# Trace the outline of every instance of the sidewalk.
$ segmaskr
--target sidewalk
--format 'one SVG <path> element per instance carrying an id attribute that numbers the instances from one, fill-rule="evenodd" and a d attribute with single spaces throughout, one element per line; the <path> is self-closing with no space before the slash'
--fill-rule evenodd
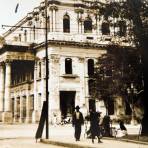
<path id="1" fill-rule="evenodd" d="M 75 141 L 74 136 L 74 128 L 70 125 L 63 125 L 65 126 L 50 127 L 49 136 L 49 140 L 47 139 L 41 139 L 41 142 L 48 144 L 53 144 L 55 145 L 68 147 L 73 148 L 94 148 L 103 147 L 107 146 L 106 147 L 110 146 L 111 143 L 115 143 L 113 144 L 118 145 L 119 148 L 119 144 L 121 141 L 123 148 L 125 143 L 125 148 L 127 144 L 126 143 L 128 142 L 138 144 L 144 145 L 141 147 L 148 147 L 148 142 L 143 142 L 136 140 L 132 140 L 121 138 L 117 138 L 103 137 L 102 142 L 104 143 L 97 143 L 97 139 L 95 139 L 95 143 L 93 144 L 92 145 L 91 139 L 87 139 L 84 130 L 85 132 L 85 127 L 83 127 L 81 136 L 81 140 L 79 141 Z M 134 126 L 130 125 L 126 125 L 128 132 L 128 134 L 133 134 L 135 135 L 139 133 L 140 125 Z"/>
<path id="2" fill-rule="evenodd" d="M 76 143 L 74 136 L 74 129 L 71 124 L 67 125 L 59 125 L 55 127 L 53 125 L 49 125 L 49 140 L 46 140 L 45 137 L 45 128 L 44 126 L 44 131 L 42 137 L 44 139 L 40 140 L 45 143 L 49 143 L 51 144 L 63 146 L 67 147 L 78 148 L 107 148 L 111 147 L 118 148 L 148 148 L 148 143 L 138 142 L 134 140 L 132 141 L 128 139 L 118 138 L 107 138 L 103 137 L 102 141 L 104 142 L 102 143 L 97 144 L 97 139 L 96 139 L 94 144 L 92 144 L 91 139 L 87 139 L 84 131 L 85 131 L 85 126 L 82 127 L 81 141 L 77 141 Z M 9 139 L 19 139 L 19 140 L 31 138 L 35 143 L 35 136 L 38 125 L 39 124 L 0 124 L 0 140 Z M 135 135 L 139 133 L 140 125 L 134 126 L 130 125 L 126 125 L 128 132 L 128 134 L 133 135 Z M 113 125 L 116 126 L 118 125 Z"/>

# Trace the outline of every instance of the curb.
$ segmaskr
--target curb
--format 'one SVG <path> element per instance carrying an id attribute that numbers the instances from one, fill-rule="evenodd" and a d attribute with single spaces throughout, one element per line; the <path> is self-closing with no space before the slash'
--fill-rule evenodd
<path id="1" fill-rule="evenodd" d="M 39 141 L 46 144 L 50 144 L 60 146 L 72 148 L 95 148 L 95 146 L 88 146 L 80 144 L 71 143 L 59 141 L 52 140 L 46 139 L 42 139 Z M 148 145 L 148 142 L 137 141 L 133 140 L 124 139 L 114 138 L 107 137 L 103 137 L 103 139 L 108 140 L 115 140 L 120 141 L 133 143 L 138 144 Z"/>
<path id="2" fill-rule="evenodd" d="M 138 144 L 148 145 L 148 142 L 139 141 L 126 139 L 114 138 L 107 137 L 103 137 L 103 139 L 112 140 L 122 141 L 125 142 L 129 142 L 133 143 Z"/>
<path id="3" fill-rule="evenodd" d="M 68 143 L 59 141 L 49 140 L 45 139 L 41 139 L 40 142 L 47 144 L 50 144 L 60 146 L 72 148 L 96 148 L 94 147 L 84 145 L 86 146 L 83 145 L 70 143 Z"/>

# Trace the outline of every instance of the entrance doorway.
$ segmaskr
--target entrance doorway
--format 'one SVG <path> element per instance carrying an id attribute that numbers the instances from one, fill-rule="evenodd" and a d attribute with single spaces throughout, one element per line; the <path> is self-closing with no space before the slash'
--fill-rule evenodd
<path id="1" fill-rule="evenodd" d="M 74 91 L 60 91 L 60 106 L 61 114 L 62 118 L 65 118 L 69 116 L 73 116 L 72 115 L 74 111 L 75 105 L 75 96 L 76 92 Z"/>

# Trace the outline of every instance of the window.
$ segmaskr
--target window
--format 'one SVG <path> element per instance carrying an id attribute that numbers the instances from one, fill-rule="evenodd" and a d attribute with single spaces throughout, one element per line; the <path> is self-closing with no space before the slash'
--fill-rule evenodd
<path id="1" fill-rule="evenodd" d="M 70 19 L 69 15 L 65 14 L 67 15 L 64 15 L 63 20 L 63 32 L 68 33 L 70 32 Z"/>
<path id="2" fill-rule="evenodd" d="M 33 27 L 33 37 L 35 41 L 36 37 L 35 34 L 36 36 L 35 29 L 35 24 Z"/>
<path id="3" fill-rule="evenodd" d="M 110 33 L 109 23 L 108 22 L 104 22 L 103 24 L 102 22 L 102 34 L 105 35 L 109 35 Z"/>
<path id="4" fill-rule="evenodd" d="M 88 62 L 88 76 L 92 76 L 94 73 L 94 60 L 93 59 L 89 59 Z"/>
<path id="5" fill-rule="evenodd" d="M 66 58 L 65 61 L 65 73 L 68 74 L 72 74 L 72 59 L 70 58 Z"/>
<path id="6" fill-rule="evenodd" d="M 50 32 L 50 16 L 48 16 L 47 27 L 48 32 Z"/>
<path id="7" fill-rule="evenodd" d="M 41 62 L 39 62 L 39 68 L 38 66 L 39 70 L 38 77 L 41 78 Z"/>
<path id="8" fill-rule="evenodd" d="M 21 34 L 19 34 L 19 40 L 21 43 Z"/>
<path id="9" fill-rule="evenodd" d="M 91 33 L 92 31 L 92 22 L 91 18 L 87 17 L 87 18 L 84 22 L 84 33 Z"/>
<path id="10" fill-rule="evenodd" d="M 93 93 L 95 86 L 95 81 L 91 79 L 89 80 L 88 81 L 88 87 L 89 91 L 88 89 L 89 93 L 90 96 L 93 95 L 94 91 Z"/>
<path id="11" fill-rule="evenodd" d="M 108 111 L 108 115 L 114 115 L 114 99 L 109 97 L 108 100 L 108 105 L 107 103 Z"/>
<path id="12" fill-rule="evenodd" d="M 126 28 L 127 30 L 126 26 L 126 22 L 124 21 L 119 21 L 119 36 L 125 36 L 126 34 Z"/>
<path id="13" fill-rule="evenodd" d="M 24 41 L 27 42 L 27 30 L 24 30 Z"/>

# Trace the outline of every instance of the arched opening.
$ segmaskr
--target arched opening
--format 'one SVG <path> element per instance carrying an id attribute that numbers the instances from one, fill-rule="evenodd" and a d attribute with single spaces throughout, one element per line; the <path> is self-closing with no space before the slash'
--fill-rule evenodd
<path id="1" fill-rule="evenodd" d="M 24 42 L 27 42 L 27 30 L 24 30 Z"/>
<path id="2" fill-rule="evenodd" d="M 95 81 L 93 79 L 89 79 L 91 80 L 88 80 L 88 87 L 89 95 L 92 96 L 93 96 L 95 87 Z"/>
<path id="3" fill-rule="evenodd" d="M 70 58 L 66 58 L 65 61 L 65 73 L 68 74 L 72 74 L 72 59 Z"/>
<path id="4" fill-rule="evenodd" d="M 89 59 L 88 62 L 88 76 L 92 76 L 94 73 L 94 60 L 93 59 Z"/>
<path id="5" fill-rule="evenodd" d="M 70 33 L 70 19 L 69 15 L 65 14 L 67 15 L 64 15 L 63 20 L 63 32 L 66 33 Z"/>
<path id="6" fill-rule="evenodd" d="M 91 33 L 92 31 L 92 22 L 91 18 L 87 17 L 87 18 L 84 22 L 84 33 Z"/>
<path id="7" fill-rule="evenodd" d="M 103 22 L 102 25 L 102 34 L 105 35 L 109 35 L 110 33 L 109 23 L 107 22 Z"/>
<path id="8" fill-rule="evenodd" d="M 126 34 L 126 28 L 127 30 L 126 26 L 126 22 L 124 21 L 119 21 L 119 36 L 125 36 Z"/>

